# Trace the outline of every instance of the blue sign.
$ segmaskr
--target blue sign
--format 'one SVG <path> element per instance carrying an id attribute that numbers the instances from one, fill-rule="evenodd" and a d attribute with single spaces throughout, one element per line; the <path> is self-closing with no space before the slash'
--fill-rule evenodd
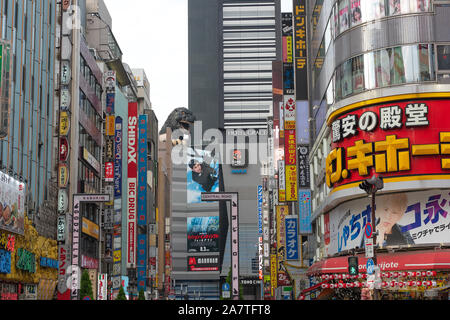
<path id="1" fill-rule="evenodd" d="M 369 258 L 367 261 L 366 270 L 367 270 L 367 274 L 373 274 L 374 272 L 374 262 L 373 260 Z"/>
<path id="2" fill-rule="evenodd" d="M 142 288 L 145 292 L 146 288 L 146 276 L 147 262 L 146 264 L 147 258 L 147 235 L 145 234 L 138 234 L 137 237 L 137 285 L 138 293 Z"/>
<path id="3" fill-rule="evenodd" d="M 109 114 L 113 114 L 114 112 L 114 111 L 115 93 L 106 93 L 106 113 Z"/>
<path id="4" fill-rule="evenodd" d="M 263 194 L 263 187 L 260 185 L 258 185 L 258 220 L 259 234 L 261 234 L 263 233 L 262 226 L 262 212 Z"/>
<path id="5" fill-rule="evenodd" d="M 224 283 L 222 286 L 222 291 L 230 291 L 230 285 L 228 283 Z"/>
<path id="6" fill-rule="evenodd" d="M 4 273 L 7 274 L 11 273 L 11 252 L 1 249 L 0 250 L 0 273 Z"/>
<path id="7" fill-rule="evenodd" d="M 114 198 L 120 199 L 122 195 L 122 134 L 123 130 L 122 123 L 123 123 L 122 118 L 119 116 L 115 118 L 115 145 L 114 168 Z"/>
<path id="8" fill-rule="evenodd" d="M 299 190 L 299 224 L 300 234 L 308 234 L 312 233 L 311 214 L 311 191 L 309 190 Z"/>
<path id="9" fill-rule="evenodd" d="M 286 260 L 299 260 L 299 248 L 297 220 L 297 218 L 295 217 L 286 216 L 285 219 L 285 224 L 286 246 Z"/>
<path id="10" fill-rule="evenodd" d="M 43 267 L 47 267 L 51 268 L 58 269 L 58 261 L 50 258 L 42 257 L 40 259 L 40 266 Z"/>
<path id="11" fill-rule="evenodd" d="M 143 226 L 147 225 L 147 152 L 147 115 L 139 115 L 138 134 L 138 178 L 137 201 L 137 210 L 138 214 L 137 219 L 137 224 Z"/>

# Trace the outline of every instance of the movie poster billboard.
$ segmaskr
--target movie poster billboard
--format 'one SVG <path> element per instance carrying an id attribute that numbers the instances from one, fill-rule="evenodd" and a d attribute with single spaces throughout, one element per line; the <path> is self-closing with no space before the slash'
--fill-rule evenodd
<path id="1" fill-rule="evenodd" d="M 187 164 L 187 203 L 191 204 L 196 203 L 201 203 L 201 192 L 219 192 L 219 162 L 217 157 L 211 157 L 211 153 L 205 150 L 188 148 L 187 153 L 188 153 Z"/>
<path id="2" fill-rule="evenodd" d="M 25 184 L 18 181 L 3 172 L 0 172 L 0 229 L 15 233 L 22 235 L 24 234 L 24 221 L 25 209 L 24 205 L 25 201 Z"/>
<path id="3" fill-rule="evenodd" d="M 187 248 L 188 252 L 219 252 L 219 216 L 211 216 L 207 217 L 187 217 Z"/>
<path id="4" fill-rule="evenodd" d="M 428 191 L 394 193 L 376 196 L 375 212 L 377 237 L 377 244 L 381 247 L 427 245 L 447 243 L 450 238 L 450 201 L 449 190 L 432 190 Z M 358 247 L 363 248 L 365 244 L 365 227 L 368 222 L 372 223 L 371 214 L 371 200 L 365 197 L 360 199 L 343 203 L 330 212 L 325 227 L 329 234 L 326 249 L 327 255 L 332 255 L 340 252 Z"/>

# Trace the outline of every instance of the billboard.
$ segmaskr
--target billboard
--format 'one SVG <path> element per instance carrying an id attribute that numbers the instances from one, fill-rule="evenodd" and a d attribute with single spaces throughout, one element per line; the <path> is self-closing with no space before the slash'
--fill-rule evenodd
<path id="1" fill-rule="evenodd" d="M 189 256 L 187 257 L 188 265 L 188 271 L 219 271 L 219 257 L 220 256 L 217 255 L 213 256 Z"/>
<path id="2" fill-rule="evenodd" d="M 359 108 L 329 119 L 332 136 L 331 150 L 326 159 L 326 182 L 329 188 L 335 188 L 353 183 L 355 186 L 362 180 L 370 177 L 374 172 L 382 175 L 385 182 L 394 181 L 409 181 L 413 180 L 412 176 L 420 177 L 420 180 L 435 179 L 448 179 L 450 164 L 450 131 L 444 131 L 448 127 L 447 114 L 450 107 L 450 100 L 437 100 L 407 100 Z"/>
<path id="3" fill-rule="evenodd" d="M 426 245 L 445 243 L 450 239 L 450 213 L 449 190 L 429 190 L 431 191 L 403 192 L 376 196 L 375 210 L 377 237 L 377 244 L 382 247 L 405 245 L 405 246 Z M 325 221 L 329 225 L 324 225 L 327 231 L 326 252 L 328 256 L 342 251 L 364 246 L 364 232 L 366 224 L 371 221 L 371 201 L 368 197 L 344 203 L 332 210 Z"/>
<path id="4" fill-rule="evenodd" d="M 208 217 L 187 217 L 187 252 L 219 252 L 219 216 L 212 216 Z"/>
<path id="5" fill-rule="evenodd" d="M 127 267 L 130 267 L 131 265 L 136 263 L 136 237 L 137 193 L 137 144 L 138 136 L 137 128 L 138 124 L 137 109 L 137 102 L 132 102 L 128 104 L 128 123 L 127 160 L 128 173 L 127 182 L 127 250 Z"/>
<path id="6" fill-rule="evenodd" d="M 22 235 L 24 234 L 25 199 L 25 184 L 0 171 L 0 229 L 15 233 Z"/>
<path id="7" fill-rule="evenodd" d="M 219 192 L 219 163 L 218 159 L 211 158 L 211 153 L 204 150 L 188 148 L 187 151 L 187 203 L 201 203 L 201 192 Z"/>

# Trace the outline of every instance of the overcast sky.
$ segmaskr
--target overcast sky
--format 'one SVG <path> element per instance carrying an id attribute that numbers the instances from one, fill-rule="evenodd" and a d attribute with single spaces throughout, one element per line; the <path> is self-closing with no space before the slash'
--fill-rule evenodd
<path id="1" fill-rule="evenodd" d="M 126 1 L 112 0 L 104 0 L 112 19 L 112 31 L 123 53 L 123 62 L 127 63 L 131 68 L 143 68 L 150 83 L 150 99 L 158 120 L 160 129 L 172 110 L 178 107 L 188 108 L 188 66 L 187 15 L 187 0 L 130 0 Z M 281 0 L 281 12 L 292 12 L 292 0 Z"/>

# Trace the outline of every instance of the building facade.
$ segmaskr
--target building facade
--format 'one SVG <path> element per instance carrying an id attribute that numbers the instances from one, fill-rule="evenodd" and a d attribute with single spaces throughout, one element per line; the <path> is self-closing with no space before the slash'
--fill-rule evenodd
<path id="1" fill-rule="evenodd" d="M 372 207 L 371 200 L 359 186 L 362 181 L 375 175 L 384 178 L 384 187 L 376 193 L 375 211 L 377 236 L 375 245 L 377 262 L 381 272 L 379 279 L 379 295 L 385 297 L 422 299 L 426 297 L 440 298 L 447 293 L 440 290 L 448 284 L 448 267 L 435 262 L 448 256 L 448 229 L 440 227 L 448 224 L 446 191 L 449 186 L 445 144 L 448 126 L 440 121 L 442 109 L 448 102 L 448 75 L 447 52 L 450 39 L 447 32 L 449 7 L 437 1 L 365 1 L 308 1 L 307 6 L 309 32 L 309 93 L 311 121 L 313 125 L 310 161 L 311 175 L 313 229 L 316 237 L 314 263 L 309 270 L 313 284 L 347 273 L 347 255 L 359 256 L 359 282 L 366 273 L 366 253 L 371 240 L 364 233 L 366 225 L 373 224 L 370 214 Z M 340 290 L 332 289 L 336 281 L 332 280 L 320 288 L 333 291 L 327 294 L 343 297 Z M 315 296 L 314 290 L 305 295 Z M 405 260 L 414 260 L 414 265 Z"/>
<path id="2" fill-rule="evenodd" d="M 240 275 L 242 279 L 254 280 L 258 275 L 258 226 L 257 203 L 258 185 L 262 184 L 261 169 L 263 163 L 267 164 L 267 118 L 272 116 L 272 62 L 281 59 L 281 22 L 280 3 L 276 1 L 225 1 L 190 1 L 188 5 L 189 23 L 189 109 L 192 110 L 202 125 L 202 132 L 212 128 L 222 130 L 224 142 L 228 142 L 230 148 L 222 148 L 224 162 L 222 166 L 224 186 L 224 191 L 239 193 L 240 214 L 239 223 L 240 232 L 239 259 Z M 235 146 L 239 138 L 244 138 L 243 154 L 251 155 L 242 166 L 232 166 L 231 160 Z M 222 278 L 226 278 L 230 267 L 230 253 L 229 240 L 227 238 L 221 274 Z M 244 285 L 245 297 L 252 299 L 260 296 L 259 291 L 255 286 Z M 202 141 L 206 145 L 210 141 Z M 204 41 L 205 37 L 211 41 Z"/>
<path id="3" fill-rule="evenodd" d="M 57 53 L 57 1 L 3 1 L 0 8 L 1 22 L 1 70 L 0 74 L 1 98 L 0 160 L 1 166 L 1 197 L 2 218 L 0 223 L 1 251 L 1 269 L 0 273 L 1 299 L 51 300 L 55 292 L 57 278 L 56 209 L 57 183 L 56 156 L 58 148 L 57 141 L 54 137 L 56 132 L 57 114 L 54 109 L 57 103 L 54 98 L 58 67 L 54 60 Z M 22 255 L 25 263 L 17 263 Z"/>

